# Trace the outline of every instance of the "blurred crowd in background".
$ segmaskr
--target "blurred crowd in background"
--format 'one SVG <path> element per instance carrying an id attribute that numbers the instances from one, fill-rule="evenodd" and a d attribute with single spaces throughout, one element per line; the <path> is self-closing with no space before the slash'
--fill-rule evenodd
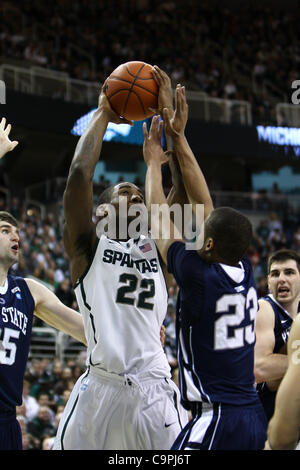
<path id="1" fill-rule="evenodd" d="M 29 65 L 35 65 L 64 72 L 73 78 L 101 83 L 119 64 L 132 60 L 140 60 L 158 65 L 167 72 L 175 83 L 181 82 L 190 90 L 202 91 L 213 97 L 243 100 L 251 102 L 254 122 L 262 124 L 275 123 L 274 102 L 290 101 L 292 82 L 299 78 L 300 46 L 298 31 L 300 10 L 275 6 L 271 1 L 257 2 L 253 1 L 241 2 L 233 9 L 221 2 L 189 0 L 168 0 L 163 2 L 155 0 L 56 0 L 47 3 L 34 0 L 24 0 L 16 6 L 15 2 L 6 0 L 1 3 L 0 57 L 25 61 Z"/>

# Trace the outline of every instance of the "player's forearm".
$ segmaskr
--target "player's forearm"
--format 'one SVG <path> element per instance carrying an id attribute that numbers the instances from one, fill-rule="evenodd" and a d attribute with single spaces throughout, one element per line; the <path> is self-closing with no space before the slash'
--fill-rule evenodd
<path id="1" fill-rule="evenodd" d="M 190 203 L 197 204 L 204 204 L 205 219 L 213 209 L 213 205 L 209 190 L 204 176 L 192 151 L 184 135 L 174 138 L 174 146 L 180 167 L 185 188 Z"/>
<path id="2" fill-rule="evenodd" d="M 90 123 L 88 127 L 77 143 L 74 156 L 70 168 L 69 178 L 81 172 L 85 177 L 89 178 L 93 177 L 96 164 L 98 163 L 103 141 L 104 135 L 106 131 L 109 120 L 105 112 L 100 108 L 98 108 L 94 113 Z"/>
<path id="3" fill-rule="evenodd" d="M 255 359 L 255 368 L 254 370 L 256 383 L 266 382 L 281 379 L 284 375 L 287 369 L 288 365 L 288 359 L 287 355 L 281 354 L 271 354 L 260 359 Z"/>
<path id="4" fill-rule="evenodd" d="M 270 446 L 272 450 L 293 450 L 296 448 L 299 437 L 299 424 L 292 418 L 292 423 L 288 416 L 280 414 L 280 415 L 275 414 L 269 423 L 268 430 L 268 441 Z"/>
<path id="5" fill-rule="evenodd" d="M 71 336 L 82 343 L 87 345 L 84 329 L 82 317 L 79 313 L 63 305 L 62 303 L 56 301 L 51 304 L 47 306 L 40 306 L 36 308 L 35 314 L 41 319 L 51 326 Z"/>
<path id="6" fill-rule="evenodd" d="M 145 192 L 147 208 L 150 210 L 151 208 L 151 204 L 163 204 L 168 203 L 164 193 L 162 183 L 161 165 L 156 162 L 152 162 L 147 165 L 147 169 L 145 183 Z"/>
<path id="7" fill-rule="evenodd" d="M 169 206 L 173 205 L 174 204 L 180 204 L 182 207 L 184 204 L 188 204 L 189 201 L 186 193 L 184 185 L 183 184 L 177 186 L 173 185 L 167 197 L 167 202 Z"/>

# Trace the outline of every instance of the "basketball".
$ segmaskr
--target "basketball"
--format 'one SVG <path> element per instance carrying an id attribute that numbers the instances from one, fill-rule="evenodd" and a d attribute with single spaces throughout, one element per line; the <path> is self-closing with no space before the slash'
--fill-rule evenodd
<path id="1" fill-rule="evenodd" d="M 148 108 L 158 109 L 158 96 L 159 88 L 152 74 L 152 66 L 146 63 L 139 61 L 132 61 L 120 65 L 110 75 L 107 80 L 107 84 L 106 95 L 113 110 L 120 116 L 130 120 L 139 121 L 153 116 L 155 113 Z"/>

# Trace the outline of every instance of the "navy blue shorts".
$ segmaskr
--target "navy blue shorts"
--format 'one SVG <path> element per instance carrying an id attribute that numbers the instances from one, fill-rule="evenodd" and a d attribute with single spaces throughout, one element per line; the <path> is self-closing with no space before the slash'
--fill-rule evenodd
<path id="1" fill-rule="evenodd" d="M 20 426 L 18 421 L 17 421 L 15 412 L 8 415 L 0 414 L 0 450 L 22 450 L 22 435 Z"/>
<path id="2" fill-rule="evenodd" d="M 172 447 L 172 450 L 262 450 L 266 441 L 267 427 L 267 420 L 262 406 L 259 402 L 251 405 L 238 406 L 216 403 L 211 405 L 198 403 L 194 405 L 192 412 L 193 417 L 178 436 Z"/>

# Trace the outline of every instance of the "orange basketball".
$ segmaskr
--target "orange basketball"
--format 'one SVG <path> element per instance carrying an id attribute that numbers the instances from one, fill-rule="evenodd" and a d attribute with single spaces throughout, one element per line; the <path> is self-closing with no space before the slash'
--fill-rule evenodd
<path id="1" fill-rule="evenodd" d="M 132 61 L 123 64 L 117 67 L 108 78 L 107 83 L 106 95 L 112 108 L 118 115 L 130 120 L 139 121 L 147 118 L 153 116 L 154 112 L 149 110 L 149 108 L 157 109 L 158 105 L 158 94 L 159 88 L 152 75 L 152 66 L 146 63 L 139 61 Z"/>

